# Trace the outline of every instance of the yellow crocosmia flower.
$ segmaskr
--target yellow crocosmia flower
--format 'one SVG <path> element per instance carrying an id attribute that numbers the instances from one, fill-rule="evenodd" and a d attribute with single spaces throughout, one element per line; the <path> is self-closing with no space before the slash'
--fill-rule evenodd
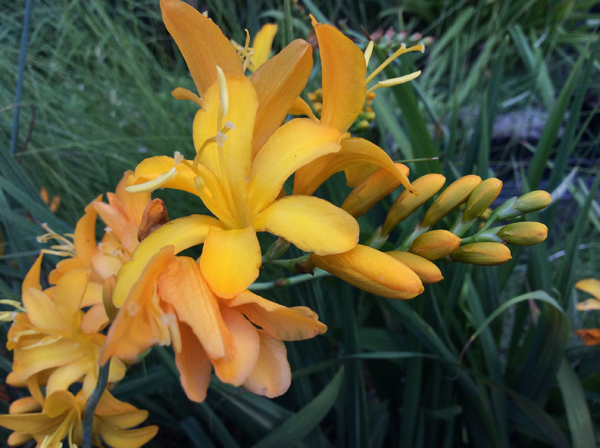
<path id="1" fill-rule="evenodd" d="M 353 216 L 357 218 L 367 212 L 370 208 L 397 188 L 401 184 L 395 175 L 386 169 L 382 168 L 365 177 L 364 180 L 357 185 L 348 196 L 341 207 Z M 407 166 L 400 163 L 395 163 L 396 167 L 407 177 L 410 169 Z"/>
<path id="2" fill-rule="evenodd" d="M 405 45 L 367 77 L 366 72 L 368 60 L 353 42 L 332 26 L 319 24 L 313 17 L 312 19 L 320 49 L 322 69 L 322 106 L 320 122 L 335 127 L 345 134 L 363 109 L 370 93 L 376 88 L 406 82 L 418 76 L 420 72 L 394 80 L 383 81 L 367 91 L 367 84 L 390 63 L 401 54 L 412 51 L 423 51 L 424 47 L 420 45 L 406 49 Z M 342 150 L 337 154 L 343 161 L 333 161 L 336 157 L 332 156 L 318 159 L 296 174 L 293 194 L 311 194 L 330 176 L 336 172 L 345 170 L 349 186 L 354 187 L 368 175 L 380 168 L 388 169 L 410 192 L 415 191 L 406 176 L 396 168 L 387 154 L 380 148 L 361 139 L 352 139 L 357 140 L 352 146 L 362 146 L 361 160 L 353 160 L 344 155 L 344 141 L 342 141 Z M 301 100 L 296 100 L 293 106 L 293 111 L 312 116 L 312 112 L 307 112 L 308 106 Z M 318 177 L 313 176 L 313 172 L 323 173 Z M 335 165 L 335 170 L 329 167 Z"/>
<path id="3" fill-rule="evenodd" d="M 167 246 L 149 259 L 111 326 L 99 362 L 105 364 L 112 356 L 131 361 L 150 346 L 172 344 L 183 387 L 190 399 L 199 402 L 205 399 L 213 365 L 216 374 L 222 381 L 238 386 L 242 385 L 253 392 L 270 397 L 281 395 L 290 387 L 291 375 L 283 341 L 301 340 L 311 338 L 326 331 L 326 326 L 318 321 L 318 316 L 306 307 L 287 308 L 269 301 L 246 290 L 230 299 L 225 299 L 215 294 L 205 279 L 200 265 L 191 258 L 174 256 L 175 246 Z M 148 240 L 159 238 L 165 227 L 173 225 L 173 221 L 150 236 L 140 244 L 138 251 L 144 250 Z"/>
<path id="4" fill-rule="evenodd" d="M 97 333 L 88 334 L 81 329 L 83 313 L 80 309 L 89 280 L 90 272 L 85 269 L 76 269 L 62 276 L 57 285 L 43 291 L 31 281 L 31 277 L 26 281 L 27 288 L 23 293 L 24 312 L 16 313 L 8 335 L 7 349 L 14 351 L 13 372 L 18 380 L 35 390 L 38 384 L 45 384 L 48 393 L 58 390 L 63 390 L 83 378 L 85 394 L 90 394 L 97 381 L 99 353 L 105 339 L 104 335 Z M 125 367 L 121 361 L 117 360 L 111 364 L 109 381 L 113 382 L 121 379 L 125 372 Z M 40 271 L 34 264 L 33 272 Z M 33 378 L 35 384 L 28 383 Z"/>
<path id="5" fill-rule="evenodd" d="M 592 278 L 588 278 L 580 281 L 575 284 L 576 288 L 588 293 L 592 295 L 593 297 L 577 304 L 577 309 L 583 311 L 600 309 L 600 280 Z"/>
<path id="6" fill-rule="evenodd" d="M 251 144 L 258 102 L 255 90 L 250 80 L 242 76 L 220 75 L 219 81 L 205 92 L 203 104 L 194 121 L 194 136 L 197 152 L 195 160 L 185 160 L 181 156 L 148 158 L 137 166 L 130 191 L 134 192 L 161 187 L 184 190 L 196 194 L 219 220 L 199 222 L 206 228 L 194 231 L 195 236 L 163 236 L 179 228 L 172 225 L 176 220 L 158 230 L 163 237 L 162 241 L 148 236 L 154 246 L 150 252 L 154 254 L 167 245 L 174 245 L 177 252 L 200 243 L 205 244 L 200 263 L 203 275 L 214 292 L 225 298 L 231 298 L 247 288 L 258 276 L 261 263 L 261 254 L 256 232 L 267 231 L 285 239 L 304 251 L 325 255 L 347 251 L 354 247 L 358 240 L 359 225 L 349 214 L 326 201 L 311 196 L 291 196 L 278 199 L 285 180 L 303 166 L 319 157 L 339 151 L 340 132 L 334 128 L 306 119 L 295 119 L 278 128 L 253 158 Z M 115 291 L 115 306 L 121 306 L 125 296 L 123 288 L 129 289 L 137 277 L 120 274 Z M 144 259 L 136 270 L 138 274 L 149 259 Z M 186 229 L 191 220 L 180 224 Z M 139 258 L 136 252 L 133 257 L 135 264 Z"/>
<path id="7" fill-rule="evenodd" d="M 213 21 L 203 15 L 186 3 L 179 0 L 161 0 L 161 9 L 164 23 L 184 56 L 201 99 L 191 92 L 184 93 L 185 89 L 177 88 L 174 94 L 177 98 L 191 99 L 200 104 L 205 100 L 205 95 L 209 88 L 217 82 L 217 65 L 221 68 L 225 75 L 244 75 L 244 66 L 235 48 Z M 295 101 L 303 90 L 311 73 L 313 64 L 312 47 L 305 41 L 297 39 L 284 48 L 281 52 L 260 65 L 251 77 L 251 81 L 256 93 L 258 104 L 252 137 L 253 155 L 258 151 L 281 124 Z M 257 41 L 260 52 L 261 43 Z M 212 124 L 211 131 L 215 136 Z"/>
<path id="8" fill-rule="evenodd" d="M 63 446 L 62 440 L 67 438 L 70 446 L 82 446 L 82 426 L 81 422 L 86 400 L 81 390 L 75 397 L 68 391 L 56 391 L 48 395 L 42 409 L 38 406 L 29 406 L 28 410 L 21 406 L 11 406 L 9 415 L 0 415 L 0 425 L 14 431 L 8 439 L 9 446 L 18 446 L 33 440 L 37 441 L 37 446 L 46 448 L 58 448 Z M 105 391 L 95 410 L 93 426 L 94 435 L 93 446 L 102 446 L 102 440 L 111 446 L 123 448 L 139 448 L 154 437 L 159 427 L 153 426 L 135 429 L 128 429 L 138 425 L 148 417 L 148 411 L 139 410 L 131 405 L 121 402 Z"/>
<path id="9" fill-rule="evenodd" d="M 370 247 L 361 245 L 357 245 L 354 249 L 344 253 L 326 256 L 311 255 L 311 260 L 318 267 L 361 289 L 380 296 L 397 299 L 412 299 L 424 291 L 423 284 L 418 275 L 409 268 L 405 264 L 386 254 Z"/>

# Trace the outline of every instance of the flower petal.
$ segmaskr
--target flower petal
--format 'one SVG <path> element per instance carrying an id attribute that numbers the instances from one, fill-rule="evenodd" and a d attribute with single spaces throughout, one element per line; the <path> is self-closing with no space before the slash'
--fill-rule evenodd
<path id="1" fill-rule="evenodd" d="M 137 429 L 123 430 L 111 425 L 103 424 L 102 419 L 98 419 L 98 433 L 103 441 L 110 446 L 122 448 L 138 448 L 144 445 L 156 435 L 158 431 L 158 426 L 149 426 Z"/>
<path id="2" fill-rule="evenodd" d="M 56 391 L 62 390 L 66 390 L 74 383 L 92 371 L 96 367 L 94 362 L 87 357 L 79 360 L 79 361 L 62 366 L 56 369 L 50 376 L 46 388 L 46 394 L 49 395 Z"/>
<path id="3" fill-rule="evenodd" d="M 162 299 L 172 304 L 176 311 L 180 322 L 185 322 L 190 326 L 206 352 L 213 358 L 232 358 L 235 350 L 232 337 L 223 320 L 216 297 L 209 288 L 201 274 L 200 267 L 194 259 L 187 257 L 176 257 L 169 265 L 159 278 L 158 288 Z"/>
<path id="4" fill-rule="evenodd" d="M 147 237 L 137 248 L 132 256 L 132 261 L 124 263 L 119 273 L 113 294 L 113 302 L 116 307 L 121 307 L 125 301 L 132 287 L 138 280 L 151 258 L 163 248 L 172 245 L 176 254 L 190 247 L 203 243 L 210 227 L 222 228 L 222 224 L 216 219 L 212 217 L 199 215 L 192 215 L 187 217 L 176 219 L 167 223 Z"/>
<path id="5" fill-rule="evenodd" d="M 297 39 L 292 42 L 278 54 L 263 64 L 251 77 L 251 81 L 255 88 L 259 103 L 256 119 L 252 144 L 253 157 L 273 133 L 282 123 L 295 101 L 304 89 L 313 67 L 312 48 L 305 40 Z"/>
<path id="6" fill-rule="evenodd" d="M 583 311 L 596 310 L 600 310 L 600 300 L 594 298 L 590 298 L 590 299 L 577 303 L 576 306 L 577 310 Z"/>
<path id="7" fill-rule="evenodd" d="M 592 295 L 597 299 L 600 300 L 600 280 L 591 278 L 585 279 L 580 281 L 575 284 L 575 287 L 580 290 L 587 292 Z"/>
<path id="8" fill-rule="evenodd" d="M 341 207 L 353 216 L 357 218 L 367 212 L 370 208 L 397 188 L 401 183 L 394 173 L 382 168 L 374 172 L 368 176 L 353 189 L 344 202 Z M 408 167 L 400 163 L 395 163 L 396 167 L 407 177 L 409 171 Z"/>
<path id="9" fill-rule="evenodd" d="M 244 383 L 253 370 L 258 358 L 260 349 L 260 342 L 257 329 L 240 313 L 234 309 L 223 307 L 222 312 L 223 317 L 235 341 L 236 351 L 235 356 L 230 362 L 223 359 L 211 359 L 217 376 L 222 381 L 236 386 L 240 386 Z"/>
<path id="10" fill-rule="evenodd" d="M 267 231 L 286 239 L 303 251 L 324 255 L 348 251 L 357 245 L 359 234 L 359 225 L 348 213 L 326 201 L 315 197 L 294 195 L 285 197 L 275 202 L 258 215 L 254 223 L 255 231 Z"/>
<path id="11" fill-rule="evenodd" d="M 216 65 L 220 67 L 227 74 L 243 75 L 242 64 L 235 49 L 216 24 L 210 19 L 204 16 L 193 7 L 178 0 L 161 0 L 160 4 L 164 22 L 169 32 L 173 37 L 184 57 L 198 90 L 200 97 L 217 79 Z"/>
<path id="12" fill-rule="evenodd" d="M 33 414 L 1 415 L 0 416 L 0 425 L 11 430 L 21 433 L 30 434 L 33 432 L 40 432 L 47 431 L 56 426 L 60 425 L 61 422 L 50 418 L 42 413 L 35 413 Z"/>
<path id="13" fill-rule="evenodd" d="M 249 291 L 244 291 L 232 300 L 227 302 L 228 307 L 234 307 L 248 318 L 251 322 L 260 327 L 274 338 L 284 341 L 293 341 L 309 339 L 314 337 L 327 331 L 327 326 L 318 321 L 318 315 L 309 308 L 302 306 L 288 308 L 263 298 Z"/>
<path id="14" fill-rule="evenodd" d="M 83 358 L 87 354 L 87 349 L 81 344 L 75 346 L 73 340 L 65 340 L 63 339 L 44 346 L 40 346 L 26 349 L 19 348 L 15 348 L 15 354 L 13 368 L 18 377 L 24 380 L 29 377 L 44 370 L 73 363 Z"/>
<path id="15" fill-rule="evenodd" d="M 136 174 L 132 171 L 126 171 L 123 177 L 117 186 L 116 191 L 116 195 L 120 201 L 121 204 L 126 215 L 129 219 L 136 227 L 140 226 L 144 212 L 151 199 L 151 192 L 149 191 L 134 193 L 130 193 L 126 191 L 126 187 L 130 184 L 130 179 Z"/>
<path id="16" fill-rule="evenodd" d="M 196 174 L 190 167 L 183 163 L 176 163 L 173 157 L 163 156 L 157 156 L 144 159 L 141 163 L 137 165 L 134 175 L 128 178 L 128 186 L 136 185 L 151 181 L 168 172 L 174 167 L 176 171 L 174 178 L 161 185 L 161 188 L 170 188 L 189 192 L 197 196 L 197 192 L 194 181 Z M 141 194 L 143 193 L 126 193 L 132 195 Z"/>
<path id="17" fill-rule="evenodd" d="M 282 395 L 288 390 L 291 384 L 291 370 L 287 358 L 287 351 L 284 343 L 279 340 L 273 338 L 263 331 L 258 330 L 260 341 L 260 350 L 258 358 L 253 370 L 246 380 L 243 385 L 246 389 L 256 394 L 272 398 Z"/>
<path id="18" fill-rule="evenodd" d="M 85 314 L 82 319 L 81 324 L 81 328 L 83 332 L 87 334 L 91 334 L 96 333 L 102 330 L 110 321 L 106 313 L 103 303 L 101 303 L 91 307 Z"/>
<path id="19" fill-rule="evenodd" d="M 390 251 L 385 253 L 404 264 L 417 274 L 423 283 L 424 284 L 429 284 L 436 283 L 444 279 L 439 268 L 432 262 L 422 257 L 408 252 L 398 251 Z"/>
<path id="20" fill-rule="evenodd" d="M 206 396 L 211 377 L 211 362 L 207 356 L 202 344 L 195 333 L 189 325 L 180 321 L 179 327 L 182 341 L 182 348 L 180 352 L 175 354 L 175 359 L 177 367 L 181 375 L 180 380 L 184 390 L 190 400 L 197 402 L 203 402 Z"/>
<path id="21" fill-rule="evenodd" d="M 61 313 L 57 310 L 53 301 L 43 292 L 34 288 L 30 288 L 23 293 L 22 299 L 24 306 L 27 311 L 27 315 L 34 327 L 45 329 L 54 329 L 63 330 L 69 328 Z"/>
<path id="22" fill-rule="evenodd" d="M 252 45 L 253 53 L 248 66 L 249 70 L 253 72 L 257 70 L 260 66 L 269 60 L 269 58 L 274 38 L 278 30 L 278 25 L 276 24 L 269 23 L 262 26 L 255 36 Z"/>
<path id="23" fill-rule="evenodd" d="M 298 170 L 295 175 L 294 186 L 294 194 L 299 194 L 310 195 L 324 182 L 332 175 L 338 172 L 354 166 L 359 166 L 365 164 L 375 165 L 386 169 L 395 175 L 396 178 L 410 191 L 414 191 L 406 176 L 396 166 L 389 156 L 380 148 L 367 140 L 360 138 L 346 138 L 341 141 L 342 147 L 340 151 L 334 154 L 327 155 L 316 160 Z"/>
<path id="24" fill-rule="evenodd" d="M 301 167 L 325 155 L 339 151 L 341 147 L 338 143 L 342 135 L 334 128 L 317 123 L 309 119 L 295 119 L 278 128 L 257 155 L 253 162 L 250 179 L 249 200 L 252 214 L 258 213 L 275 200 L 288 177 Z"/>
<path id="25" fill-rule="evenodd" d="M 321 122 L 335 127 L 345 133 L 363 108 L 366 96 L 366 64 L 363 54 L 357 46 L 339 31 L 327 24 L 323 25 L 318 23 L 313 19 L 313 24 L 319 44 L 322 68 L 323 100 L 323 107 L 321 117 Z"/>
<path id="26" fill-rule="evenodd" d="M 61 314 L 63 320 L 71 326 L 75 324 L 75 319 L 79 317 L 79 311 L 86 289 L 90 275 L 90 271 L 79 269 L 67 273 L 61 278 L 56 287 L 56 294 L 54 299 L 54 303 L 57 311 Z"/>
<path id="27" fill-rule="evenodd" d="M 77 257 L 84 261 L 90 268 L 91 264 L 91 258 L 98 250 L 96 243 L 96 222 L 97 214 L 92 201 L 92 203 L 85 207 L 85 215 L 78 220 L 74 234 L 74 244 Z M 101 198 L 100 196 L 97 200 L 98 202 Z"/>
<path id="28" fill-rule="evenodd" d="M 295 115 L 305 115 L 309 118 L 315 121 L 318 121 L 315 116 L 311 108 L 301 97 L 297 97 L 288 112 L 288 114 Z"/>
<path id="29" fill-rule="evenodd" d="M 259 269 L 262 263 L 261 249 L 254 228 L 250 226 L 244 229 L 222 230 L 215 228 L 211 228 L 206 239 L 200 261 L 200 266 L 202 274 L 216 295 L 225 298 L 232 298 L 248 287 L 259 276 Z"/>
<path id="30" fill-rule="evenodd" d="M 353 250 L 341 254 L 325 256 L 312 256 L 311 258 L 316 266 L 359 288 L 379 296 L 397 299 L 410 299 L 422 293 L 424 289 L 421 280 L 414 272 L 402 263 L 384 253 L 369 247 L 358 244 Z"/>
<path id="31" fill-rule="evenodd" d="M 28 272 L 22 284 L 22 293 L 24 293 L 27 289 L 32 288 L 36 289 L 40 291 L 42 290 L 40 283 L 40 276 L 41 266 L 43 255 L 42 251 Z"/>
<path id="32" fill-rule="evenodd" d="M 29 397 L 20 398 L 11 403 L 9 409 L 9 414 L 26 414 L 34 412 L 38 412 L 42 410 L 42 407 L 34 397 L 29 396 Z"/>

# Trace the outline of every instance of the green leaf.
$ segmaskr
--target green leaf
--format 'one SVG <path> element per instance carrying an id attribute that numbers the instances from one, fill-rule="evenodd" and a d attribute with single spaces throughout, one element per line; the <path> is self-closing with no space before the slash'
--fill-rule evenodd
<path id="1" fill-rule="evenodd" d="M 328 413 L 334 404 L 337 398 L 342 385 L 344 372 L 341 368 L 331 381 L 314 400 L 299 411 L 274 430 L 266 437 L 252 447 L 255 448 L 280 448 L 283 446 L 293 446 L 309 434 L 323 419 Z"/>
<path id="2" fill-rule="evenodd" d="M 216 448 L 210 439 L 197 420 L 192 416 L 188 417 L 179 423 L 181 427 L 191 441 L 193 446 L 197 448 Z"/>

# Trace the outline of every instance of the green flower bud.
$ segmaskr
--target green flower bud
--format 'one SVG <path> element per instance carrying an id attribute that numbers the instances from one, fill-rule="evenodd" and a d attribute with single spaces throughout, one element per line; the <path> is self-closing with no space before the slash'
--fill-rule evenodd
<path id="1" fill-rule="evenodd" d="M 517 223 L 510 224 L 501 228 L 497 234 L 501 238 L 508 243 L 520 246 L 526 246 L 538 244 L 546 239 L 548 230 L 544 224 L 536 222 L 519 222 Z"/>

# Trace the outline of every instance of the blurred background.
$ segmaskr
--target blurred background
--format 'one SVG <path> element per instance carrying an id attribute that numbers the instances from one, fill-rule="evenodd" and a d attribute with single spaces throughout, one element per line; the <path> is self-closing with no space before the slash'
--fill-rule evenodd
<path id="1" fill-rule="evenodd" d="M 263 295 L 286 305 L 308 305 L 317 312 L 330 331 L 317 339 L 287 345 L 294 378 L 290 392 L 273 401 L 213 380 L 206 403 L 194 404 L 186 400 L 166 351 L 152 351 L 113 391 L 114 395 L 151 412 L 149 421 L 160 425 L 160 433 L 148 446 L 247 447 L 308 446 L 312 447 L 595 446 L 600 438 L 600 348 L 583 345 L 574 330 L 600 327 L 600 316 L 575 310 L 575 304 L 588 296 L 573 289 L 575 281 L 600 275 L 600 209 L 598 192 L 600 153 L 600 6 L 597 1 L 512 0 L 280 1 L 190 1 L 210 16 L 230 39 L 243 43 L 246 28 L 253 37 L 264 23 L 278 23 L 274 52 L 298 37 L 317 45 L 308 14 L 337 27 L 364 49 L 369 37 L 378 43 L 373 58 L 382 61 L 401 44 L 425 43 L 426 53 L 405 55 L 384 71 L 388 78 L 422 69 L 416 82 L 378 91 L 372 105 L 376 119 L 356 133 L 383 147 L 394 160 L 437 159 L 410 163 L 411 179 L 433 171 L 445 174 L 448 183 L 465 174 L 500 178 L 505 184 L 497 203 L 532 190 L 545 189 L 553 195 L 553 205 L 530 219 L 547 224 L 550 238 L 536 247 L 514 249 L 512 260 L 499 268 L 440 263 L 446 279 L 409 303 L 375 297 L 333 278 L 323 278 L 290 287 L 270 289 Z M 90 200 L 114 188 L 124 172 L 149 156 L 193 151 L 191 126 L 197 105 L 171 97 L 172 88 L 195 89 L 183 58 L 162 23 L 158 0 L 76 0 L 0 1 L 0 295 L 20 300 L 20 284 L 41 247 L 34 238 L 44 232 L 38 224 L 45 222 L 58 232 L 70 232 Z M 179 192 L 160 191 L 172 217 L 205 211 L 200 201 Z M 359 219 L 364 240 L 382 223 L 396 192 Z M 339 206 L 351 190 L 338 174 L 316 192 Z M 422 216 L 417 213 L 391 236 L 390 248 L 395 247 Z M 0 412 L 23 392 L 5 385 L 0 390 Z M 306 93 L 320 88 L 320 65 L 315 47 L 315 68 Z M 269 266 L 258 281 L 269 281 L 292 274 Z M 11 354 L 1 347 L 0 376 L 11 371 Z M 479 335 L 459 360 L 460 353 L 475 332 Z M 533 300 L 544 294 L 555 304 Z M 0 327 L 5 342 L 8 322 Z"/>

